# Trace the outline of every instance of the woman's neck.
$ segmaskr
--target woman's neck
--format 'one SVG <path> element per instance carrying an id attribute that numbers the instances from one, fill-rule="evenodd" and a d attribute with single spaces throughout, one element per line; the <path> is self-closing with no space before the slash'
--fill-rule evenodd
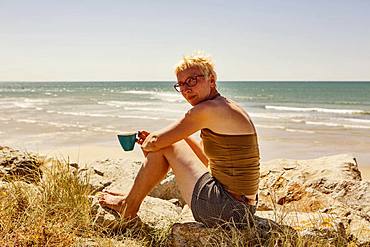
<path id="1" fill-rule="evenodd" d="M 214 90 L 212 90 L 210 94 L 207 98 L 207 100 L 212 100 L 221 95 L 220 94 L 215 88 Z"/>

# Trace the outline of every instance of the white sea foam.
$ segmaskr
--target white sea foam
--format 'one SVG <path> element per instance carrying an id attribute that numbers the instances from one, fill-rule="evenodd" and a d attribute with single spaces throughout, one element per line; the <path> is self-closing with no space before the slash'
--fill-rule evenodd
<path id="1" fill-rule="evenodd" d="M 17 119 L 16 122 L 26 123 L 30 123 L 33 124 L 38 122 L 36 120 L 26 119 Z"/>
<path id="2" fill-rule="evenodd" d="M 44 125 L 48 125 L 57 127 L 61 127 L 78 128 L 87 128 L 87 126 L 86 125 L 82 125 L 77 123 L 78 124 L 65 123 L 61 123 L 49 121 L 40 121 L 32 119 L 17 119 L 16 122 L 23 123 L 35 124 Z"/>
<path id="3" fill-rule="evenodd" d="M 291 122 L 300 123 L 304 123 L 305 121 L 306 120 L 298 119 L 290 119 Z"/>
<path id="4" fill-rule="evenodd" d="M 334 119 L 337 120 L 341 120 L 353 122 L 358 123 L 370 124 L 370 119 L 363 119 L 347 118 L 342 118 L 338 119 Z"/>
<path id="5" fill-rule="evenodd" d="M 140 119 L 159 120 L 165 120 L 172 121 L 175 119 L 169 118 L 164 118 L 139 115 L 121 115 L 103 114 L 92 113 L 80 112 L 59 112 L 58 110 L 57 114 L 68 115 L 76 116 L 93 117 L 106 118 L 110 117 L 111 118 L 136 119 Z M 55 111 L 48 111 L 50 113 Z"/>
<path id="6" fill-rule="evenodd" d="M 263 113 L 248 113 L 250 117 L 251 116 L 253 118 L 258 118 L 273 119 L 279 119 L 282 117 L 278 116 L 274 115 L 275 114 Z"/>
<path id="7" fill-rule="evenodd" d="M 294 129 L 286 128 L 288 129 L 284 129 L 289 132 L 294 132 L 305 133 L 312 134 L 316 132 L 314 131 L 308 130 Z"/>
<path id="8" fill-rule="evenodd" d="M 370 129 L 370 126 L 358 125 L 354 125 L 344 124 L 329 122 L 323 122 L 317 121 L 319 122 L 311 121 L 306 121 L 305 123 L 309 125 L 318 125 L 332 127 L 340 127 L 354 129 Z"/>
<path id="9" fill-rule="evenodd" d="M 49 105 L 49 101 L 45 99 L 41 99 L 17 98 L 6 98 L 0 100 L 0 108 L 3 109 L 21 108 L 23 109 L 30 108 L 34 108 L 38 110 L 39 106 Z"/>
<path id="10" fill-rule="evenodd" d="M 184 113 L 184 111 L 180 110 L 171 109 L 165 108 L 157 108 L 141 107 L 124 107 L 125 110 L 143 111 L 146 112 L 162 112 L 179 113 Z"/>
<path id="11" fill-rule="evenodd" d="M 153 102 L 146 102 L 128 101 L 99 101 L 98 104 L 102 105 L 113 106 L 111 107 L 116 107 L 133 106 L 142 106 L 153 105 Z"/>
<path id="12" fill-rule="evenodd" d="M 267 105 L 266 104 L 265 109 L 269 109 L 281 111 L 288 111 L 307 112 L 318 112 L 327 113 L 346 114 L 370 114 L 370 112 L 365 111 L 361 110 L 349 109 L 337 109 L 317 108 L 309 108 L 295 107 L 277 106 L 273 106 Z"/>
<path id="13" fill-rule="evenodd" d="M 57 113 L 59 114 L 66 115 L 79 116 L 96 117 L 112 117 L 113 115 L 102 114 L 94 113 L 78 112 L 62 112 L 58 111 Z"/>
<path id="14" fill-rule="evenodd" d="M 119 117 L 117 118 L 128 119 L 144 119 L 155 120 L 159 120 L 162 118 L 156 117 L 143 116 L 133 115 L 120 115 L 116 117 Z"/>
<path id="15" fill-rule="evenodd" d="M 261 128 L 276 129 L 285 129 L 285 128 L 284 126 L 276 125 L 269 125 L 255 124 L 255 127 Z"/>
<path id="16" fill-rule="evenodd" d="M 133 90 L 129 90 L 127 91 L 122 91 L 121 93 L 129 94 L 144 95 L 151 95 L 150 99 L 154 99 L 159 100 L 170 102 L 183 102 L 184 100 L 184 99 L 181 94 L 177 93 L 163 92 L 153 91 L 149 91 L 137 90 L 139 91 Z"/>
<path id="17" fill-rule="evenodd" d="M 351 128 L 360 129 L 370 129 L 370 126 L 356 125 L 350 125 L 345 124 L 342 126 L 346 128 L 350 128 L 353 129 Z"/>
<path id="18" fill-rule="evenodd" d="M 341 127 L 342 125 L 337 123 L 329 122 L 312 121 L 306 121 L 304 122 L 308 125 L 319 125 L 333 127 Z"/>
<path id="19" fill-rule="evenodd" d="M 119 131 L 117 130 L 107 129 L 99 127 L 95 127 L 91 129 L 92 131 L 101 132 L 114 133 L 118 133 Z"/>
<path id="20" fill-rule="evenodd" d="M 40 123 L 45 124 L 57 127 L 61 127 L 64 128 L 62 127 L 73 128 L 84 128 L 88 127 L 85 125 L 75 124 L 63 123 L 53 122 L 47 121 L 49 122 L 42 122 Z"/>

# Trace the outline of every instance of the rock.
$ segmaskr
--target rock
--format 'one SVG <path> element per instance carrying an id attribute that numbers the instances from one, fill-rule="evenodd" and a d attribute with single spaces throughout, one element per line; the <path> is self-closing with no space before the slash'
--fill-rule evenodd
<path id="1" fill-rule="evenodd" d="M 179 223 L 194 222 L 195 222 L 195 220 L 193 216 L 192 212 L 189 206 L 186 203 L 183 208 L 180 214 L 179 221 Z"/>
<path id="2" fill-rule="evenodd" d="M 276 235 L 286 236 L 284 234 L 289 234 L 293 240 L 297 233 L 291 227 L 280 225 L 273 221 L 255 216 L 254 226 L 250 228 L 242 229 L 220 227 L 212 228 L 206 228 L 202 223 L 187 221 L 191 219 L 186 216 L 189 212 L 183 212 L 183 223 L 177 223 L 173 225 L 170 237 L 172 246 L 180 247 L 191 246 L 211 246 L 215 245 L 220 246 L 246 246 L 244 245 L 253 246 L 268 245 L 268 243 L 276 241 L 278 239 Z"/>
<path id="3" fill-rule="evenodd" d="M 178 199 L 180 203 L 181 206 L 185 205 L 185 201 L 183 199 L 176 183 L 176 179 L 174 174 L 169 174 L 165 179 L 161 181 L 159 185 L 158 185 L 151 191 L 149 195 L 153 197 L 155 197 L 167 200 L 174 199 Z"/>
<path id="4" fill-rule="evenodd" d="M 356 163 L 356 159 L 349 155 L 348 154 L 338 155 L 309 160 L 285 160 L 287 159 L 274 160 L 261 164 L 260 192 L 259 195 L 260 202 L 257 210 L 262 211 L 270 210 L 281 211 L 295 211 L 298 215 L 302 212 L 313 212 L 329 213 L 336 222 L 342 222 L 352 238 L 356 238 L 362 243 L 369 243 L 370 235 L 370 216 L 370 183 L 366 181 L 362 181 L 361 174 Z"/>
<path id="5" fill-rule="evenodd" d="M 147 196 L 144 200 L 142 204 L 138 213 L 141 222 L 140 222 L 136 221 L 129 222 L 130 225 L 140 224 L 142 223 L 149 227 L 157 229 L 165 229 L 170 227 L 174 222 L 178 221 L 179 216 L 181 211 L 181 207 L 177 207 L 173 204 L 165 200 L 160 199 Z M 110 210 L 101 207 L 98 202 L 97 197 L 95 197 L 93 201 L 93 213 L 95 214 L 95 218 L 94 223 L 99 226 L 108 228 L 115 231 L 125 228 L 127 222 L 123 222 L 118 214 Z"/>
<path id="6" fill-rule="evenodd" d="M 0 147 L 0 179 L 11 180 L 22 180 L 30 183 L 32 182 L 39 181 L 42 175 L 42 172 L 40 168 L 43 165 L 45 157 L 39 156 L 35 154 L 26 152 L 22 152 L 8 147 Z"/>
<path id="7" fill-rule="evenodd" d="M 77 171 L 82 179 L 88 177 L 88 182 L 91 186 L 94 194 L 105 189 L 126 194 L 133 184 L 137 174 L 143 163 L 128 159 L 124 159 L 112 160 L 108 159 L 103 161 L 97 161 Z M 152 191 L 149 196 L 166 200 L 173 199 L 177 199 L 182 207 L 185 203 L 176 184 L 175 176 L 170 172 L 165 179 L 160 182 Z"/>
<path id="8" fill-rule="evenodd" d="M 136 162 L 132 160 L 127 159 L 123 159 L 113 160 L 107 159 L 102 161 L 96 161 L 79 170 L 78 173 L 81 178 L 87 178 L 89 183 L 92 188 L 94 194 L 105 189 L 122 192 L 126 194 L 131 187 L 138 171 L 140 170 L 141 164 L 140 162 Z"/>

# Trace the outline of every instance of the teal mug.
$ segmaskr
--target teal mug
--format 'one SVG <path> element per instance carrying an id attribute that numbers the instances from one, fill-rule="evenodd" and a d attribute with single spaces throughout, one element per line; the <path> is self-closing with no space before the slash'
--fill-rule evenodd
<path id="1" fill-rule="evenodd" d="M 136 132 L 129 132 L 125 133 L 116 135 L 118 136 L 118 138 L 119 142 L 122 147 L 125 151 L 131 151 L 134 149 L 135 143 L 137 139 L 136 137 L 138 133 Z"/>

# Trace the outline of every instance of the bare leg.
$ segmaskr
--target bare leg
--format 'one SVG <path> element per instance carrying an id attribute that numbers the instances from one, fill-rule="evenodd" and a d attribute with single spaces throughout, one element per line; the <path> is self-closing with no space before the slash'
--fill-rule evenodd
<path id="1" fill-rule="evenodd" d="M 171 167 L 176 177 L 176 180 L 184 200 L 190 205 L 192 193 L 195 185 L 200 176 L 207 172 L 206 168 L 185 141 L 181 141 L 156 152 L 149 153 L 134 182 L 134 184 L 127 196 L 127 197 L 115 195 L 114 193 L 102 193 L 99 201 L 102 206 L 105 206 L 117 211 L 125 218 L 130 218 L 135 217 L 140 205 L 145 197 L 153 188 L 157 184 L 162 180 L 168 171 L 169 167 Z"/>

